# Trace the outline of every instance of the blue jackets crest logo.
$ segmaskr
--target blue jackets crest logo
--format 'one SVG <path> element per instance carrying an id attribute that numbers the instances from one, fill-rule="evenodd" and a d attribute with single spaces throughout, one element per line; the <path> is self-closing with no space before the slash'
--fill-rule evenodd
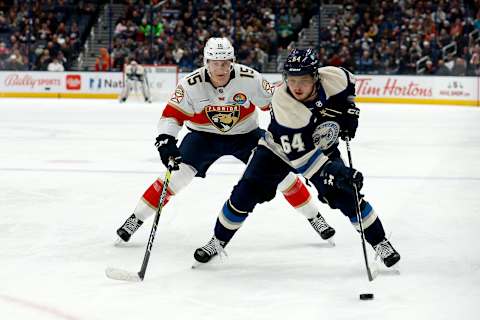
<path id="1" fill-rule="evenodd" d="M 325 150 L 333 146 L 338 139 L 339 131 L 340 131 L 340 127 L 338 123 L 334 121 L 326 121 L 315 128 L 314 132 L 312 136 L 313 141 L 314 145 L 318 147 L 322 150 Z"/>

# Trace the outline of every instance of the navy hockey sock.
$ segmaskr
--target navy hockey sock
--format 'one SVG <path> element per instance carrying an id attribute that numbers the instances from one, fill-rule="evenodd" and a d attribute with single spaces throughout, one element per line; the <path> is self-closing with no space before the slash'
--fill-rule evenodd
<path id="1" fill-rule="evenodd" d="M 365 240 L 373 247 L 380 243 L 381 242 L 385 239 L 385 232 L 382 224 L 379 218 L 377 217 L 376 219 L 368 228 L 364 229 Z"/>
<path id="2" fill-rule="evenodd" d="M 221 241 L 228 243 L 230 240 L 241 226 L 246 218 L 247 218 L 249 213 L 236 210 L 231 204 L 229 199 L 224 205 L 216 221 L 214 232 L 216 238 Z"/>

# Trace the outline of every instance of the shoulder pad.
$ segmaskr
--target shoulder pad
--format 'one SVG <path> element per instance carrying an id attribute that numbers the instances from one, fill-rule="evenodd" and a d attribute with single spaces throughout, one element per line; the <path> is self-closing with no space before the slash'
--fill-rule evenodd
<path id="1" fill-rule="evenodd" d="M 354 76 L 350 72 L 345 69 L 331 66 L 323 67 L 318 69 L 318 72 L 321 84 L 327 94 L 327 98 L 335 95 L 341 92 L 347 88 L 350 83 L 354 84 L 355 80 Z"/>

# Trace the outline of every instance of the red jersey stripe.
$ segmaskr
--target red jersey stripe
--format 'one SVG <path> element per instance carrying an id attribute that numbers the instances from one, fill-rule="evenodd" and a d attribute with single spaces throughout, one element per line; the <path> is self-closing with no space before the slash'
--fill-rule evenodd
<path id="1" fill-rule="evenodd" d="M 189 121 L 196 124 L 200 125 L 204 125 L 210 123 L 210 121 L 205 112 L 205 109 L 200 112 L 201 113 L 196 113 L 192 115 L 187 114 L 183 112 L 176 107 L 170 104 L 167 104 L 162 114 L 162 117 L 172 118 L 176 119 L 181 126 L 185 121 Z M 240 108 L 240 115 L 239 122 L 244 118 L 248 117 L 248 116 L 255 111 L 255 106 L 251 103 L 249 107 L 244 107 Z"/>

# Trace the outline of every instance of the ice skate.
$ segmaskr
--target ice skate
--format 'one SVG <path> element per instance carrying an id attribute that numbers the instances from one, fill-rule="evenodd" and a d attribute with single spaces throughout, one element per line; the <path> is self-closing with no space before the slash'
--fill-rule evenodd
<path id="1" fill-rule="evenodd" d="M 323 240 L 327 240 L 332 246 L 335 246 L 334 238 L 333 237 L 335 233 L 335 229 L 334 229 L 329 225 L 328 224 L 320 213 L 319 213 L 313 218 L 308 220 L 311 225 L 316 232 L 320 235 Z"/>
<path id="2" fill-rule="evenodd" d="M 224 248 L 227 244 L 223 241 L 218 240 L 214 235 L 207 244 L 195 250 L 194 255 L 195 262 L 192 266 L 192 268 L 196 268 L 198 266 L 209 262 L 214 257 L 218 255 L 221 258 L 223 255 L 228 256 Z"/>
<path id="3" fill-rule="evenodd" d="M 380 242 L 380 243 L 373 247 L 376 253 L 375 259 L 380 258 L 387 268 L 389 268 L 397 264 L 400 259 L 400 255 L 399 254 L 393 247 L 390 242 L 386 239 L 385 239 Z"/>
<path id="4" fill-rule="evenodd" d="M 116 232 L 119 238 L 117 240 L 115 244 L 116 245 L 120 245 L 129 241 L 131 237 L 138 229 L 143 223 L 143 221 L 139 220 L 133 213 Z"/>

